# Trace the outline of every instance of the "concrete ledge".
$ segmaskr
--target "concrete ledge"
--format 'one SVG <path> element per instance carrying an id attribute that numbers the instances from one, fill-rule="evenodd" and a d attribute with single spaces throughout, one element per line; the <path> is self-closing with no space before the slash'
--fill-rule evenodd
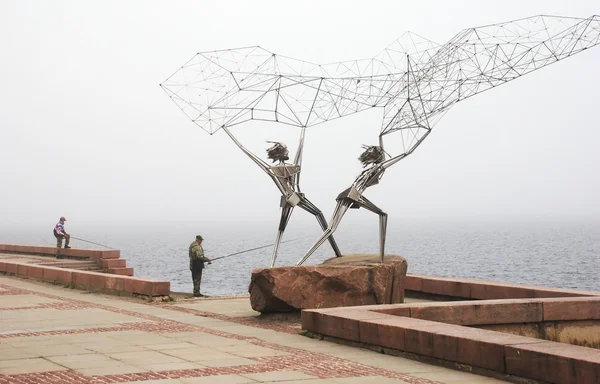
<path id="1" fill-rule="evenodd" d="M 539 302 L 521 302 L 517 300 L 495 300 L 489 301 L 476 302 L 472 301 L 419 304 L 410 306 L 410 317 L 447 323 L 461 325 L 477 325 L 539 322 L 543 320 L 543 305 Z M 398 314 L 398 310 L 405 312 L 407 308 L 401 308 L 378 311 L 393 314 Z M 401 314 L 403 317 L 408 315 Z"/>
<path id="2" fill-rule="evenodd" d="M 170 282 L 166 281 L 159 281 L 126 276 L 86 271 L 75 270 L 15 262 L 8 260 L 4 260 L 0 262 L 0 273 L 60 284 L 72 286 L 79 289 L 118 294 L 140 295 L 149 297 L 158 296 L 168 296 L 170 293 Z"/>
<path id="3" fill-rule="evenodd" d="M 438 296 L 445 296 L 449 298 L 462 299 L 475 299 L 480 300 L 503 299 L 540 298 L 594 296 L 600 296 L 600 292 L 594 292 L 570 289 L 563 289 L 510 283 L 486 281 L 470 279 L 452 278 L 429 276 L 407 274 L 405 282 L 407 294 L 415 293 Z"/>
<path id="4" fill-rule="evenodd" d="M 514 375 L 527 377 L 552 383 L 585 383 L 594 384 L 600 382 L 600 351 L 592 349 L 549 342 L 540 343 L 505 345 L 506 372 Z"/>
<path id="5" fill-rule="evenodd" d="M 43 246 L 15 245 L 11 244 L 0 244 L 0 252 L 7 253 L 13 253 L 25 255 L 36 255 L 52 257 L 94 261 L 104 272 L 127 276 L 133 276 L 134 272 L 132 268 L 126 266 L 126 260 L 120 258 L 120 250 L 96 250 L 72 248 L 68 249 Z"/>
<path id="6" fill-rule="evenodd" d="M 463 326 L 520 323 L 540 323 L 548 321 L 600 320 L 600 295 L 596 292 L 585 292 L 585 297 L 540 298 L 398 304 L 302 310 L 302 328 L 314 333 L 354 343 L 360 343 L 370 347 L 374 346 L 492 371 L 504 375 L 511 375 L 553 383 L 600 383 L 600 350 L 575 345 Z M 464 284 L 447 285 L 453 293 L 464 289 Z M 437 287 L 444 286 L 448 283 L 443 280 Z M 533 293 L 538 287 L 528 287 Z M 420 279 L 427 287 L 426 279 Z"/>
<path id="7" fill-rule="evenodd" d="M 0 244 L 0 251 L 7 253 L 14 253 L 47 256 L 52 256 L 56 257 L 58 255 L 66 257 L 78 257 L 92 259 L 96 260 L 101 259 L 111 259 L 120 257 L 120 250 L 97 250 L 72 248 L 68 249 L 52 247 L 42 246 L 17 245 L 9 244 Z"/>

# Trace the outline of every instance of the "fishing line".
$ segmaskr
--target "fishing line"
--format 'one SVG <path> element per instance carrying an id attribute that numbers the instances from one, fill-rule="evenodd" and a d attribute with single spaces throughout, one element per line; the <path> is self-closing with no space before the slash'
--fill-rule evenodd
<path id="1" fill-rule="evenodd" d="M 116 249 L 112 247 L 111 247 L 101 244 L 94 242 L 79 238 L 72 236 L 69 237 L 72 239 L 73 239 L 81 241 L 92 244 L 100 246 L 105 248 L 112 249 Z"/>

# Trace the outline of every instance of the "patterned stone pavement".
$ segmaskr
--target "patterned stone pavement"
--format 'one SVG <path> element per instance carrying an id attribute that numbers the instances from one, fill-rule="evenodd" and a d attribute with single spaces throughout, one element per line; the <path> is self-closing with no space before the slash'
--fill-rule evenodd
<path id="1" fill-rule="evenodd" d="M 315 340 L 299 335 L 300 329 L 297 323 L 281 321 L 261 321 L 251 309 L 247 298 L 195 299 L 164 303 L 147 303 L 135 300 L 84 292 L 12 277 L 0 276 L 0 383 L 197 383 L 255 383 L 318 384 L 401 383 L 420 384 L 443 383 L 500 383 L 493 379 L 320 340 Z"/>

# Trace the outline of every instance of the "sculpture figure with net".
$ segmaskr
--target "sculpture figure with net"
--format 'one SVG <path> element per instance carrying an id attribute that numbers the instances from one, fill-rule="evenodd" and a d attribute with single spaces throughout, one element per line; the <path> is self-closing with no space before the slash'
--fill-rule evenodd
<path id="1" fill-rule="evenodd" d="M 408 33 L 374 58 L 320 65 L 277 55 L 260 47 L 252 47 L 199 53 L 161 84 L 166 93 L 194 123 L 212 135 L 219 130 L 225 131 L 238 147 L 270 177 L 281 193 L 281 213 L 271 263 L 271 267 L 275 264 L 280 243 L 293 210 L 297 206 L 314 215 L 324 231 L 329 226 L 320 209 L 307 199 L 300 187 L 301 164 L 304 148 L 304 140 L 307 127 L 383 105 L 387 102 L 404 69 L 397 66 L 404 51 L 403 44 L 409 44 L 423 51 L 427 50 L 433 43 Z M 275 164 L 270 165 L 241 144 L 234 134 L 232 127 L 239 126 L 248 121 L 272 122 L 296 127 L 299 131 L 299 145 L 292 162 L 288 162 L 289 156 L 286 144 L 275 142 L 267 151 L 268 158 Z M 339 257 L 341 253 L 333 237 L 327 237 L 335 254 Z"/>
<path id="2" fill-rule="evenodd" d="M 466 29 L 458 33 L 448 42 L 425 55 L 414 56 L 409 53 L 405 55 L 406 70 L 394 88 L 397 92 L 385 105 L 378 146 L 368 146 L 360 158 L 365 169 L 348 188 L 337 197 L 337 204 L 328 227 L 297 264 L 302 264 L 334 233 L 348 208 L 364 208 L 379 215 L 380 237 L 380 257 L 382 263 L 384 258 L 387 216 L 383 211 L 364 196 L 365 190 L 379 182 L 387 169 L 412 153 L 431 132 L 432 128 L 449 109 L 458 102 L 522 76 L 533 71 L 598 45 L 600 41 L 600 16 L 595 15 L 585 19 L 548 16 L 537 16 L 498 24 Z M 392 156 L 388 156 L 384 149 L 384 138 L 400 145 L 400 150 Z"/>
<path id="3" fill-rule="evenodd" d="M 578 18 L 543 16 L 533 17 L 463 30 L 443 45 L 438 45 L 411 33 L 406 34 L 373 58 L 320 65 L 275 54 L 257 46 L 253 47 L 198 53 L 161 85 L 168 95 L 194 123 L 211 134 L 222 128 L 247 155 L 269 174 L 282 193 L 282 212 L 278 234 L 279 242 L 292 209 L 288 206 L 302 201 L 299 183 L 304 135 L 307 128 L 335 119 L 373 108 L 383 108 L 383 117 L 377 146 L 368 147 L 361 157 L 365 169 L 348 188 L 339 195 L 334 213 L 324 232 L 297 264 L 302 263 L 332 236 L 348 208 L 366 208 L 380 216 L 380 255 L 383 262 L 387 215 L 363 195 L 366 189 L 378 183 L 387 169 L 409 155 L 420 145 L 443 115 L 458 102 L 597 45 L 600 41 L 600 17 Z M 250 120 L 272 122 L 297 127 L 300 131 L 300 143 L 294 163 L 283 162 L 270 166 L 242 146 L 233 135 L 230 128 Z M 384 138 L 392 150 L 390 156 L 384 149 Z M 275 263 L 277 251 L 276 245 L 271 265 Z"/>
<path id="4" fill-rule="evenodd" d="M 281 193 L 281 202 L 280 200 L 281 214 L 270 267 L 274 267 L 276 260 L 278 251 L 283 234 L 286 228 L 294 208 L 297 206 L 315 216 L 319 224 L 324 231 L 327 228 L 328 224 L 320 209 L 308 200 L 300 188 L 300 183 L 301 163 L 304 139 L 305 128 L 301 128 L 301 136 L 299 145 L 293 163 L 286 163 L 289 158 L 289 152 L 286 145 L 280 142 L 268 142 L 273 145 L 267 149 L 267 157 L 275 164 L 270 165 L 242 146 L 228 128 L 224 127 L 222 128 L 246 155 L 250 157 L 273 181 Z M 340 257 L 341 253 L 333 237 L 329 237 L 329 241 L 336 256 Z"/>

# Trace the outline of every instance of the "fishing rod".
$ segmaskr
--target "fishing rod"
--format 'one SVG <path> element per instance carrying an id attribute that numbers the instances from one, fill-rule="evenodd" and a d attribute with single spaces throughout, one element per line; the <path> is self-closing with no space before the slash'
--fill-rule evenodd
<path id="1" fill-rule="evenodd" d="M 220 259 L 229 257 L 248 252 L 265 248 L 270 247 L 275 245 L 275 243 L 267 245 L 241 251 L 226 255 L 217 257 L 210 260 L 212 261 L 210 262 Z M 302 237 L 285 241 L 281 242 L 281 244 L 294 241 L 301 239 L 306 238 L 306 236 Z"/>
<path id="2" fill-rule="evenodd" d="M 104 248 L 113 249 L 115 249 L 114 248 L 101 244 L 90 241 L 83 239 L 72 236 L 69 237 L 72 239 L 73 239 L 81 241 L 92 244 L 104 247 Z"/>

